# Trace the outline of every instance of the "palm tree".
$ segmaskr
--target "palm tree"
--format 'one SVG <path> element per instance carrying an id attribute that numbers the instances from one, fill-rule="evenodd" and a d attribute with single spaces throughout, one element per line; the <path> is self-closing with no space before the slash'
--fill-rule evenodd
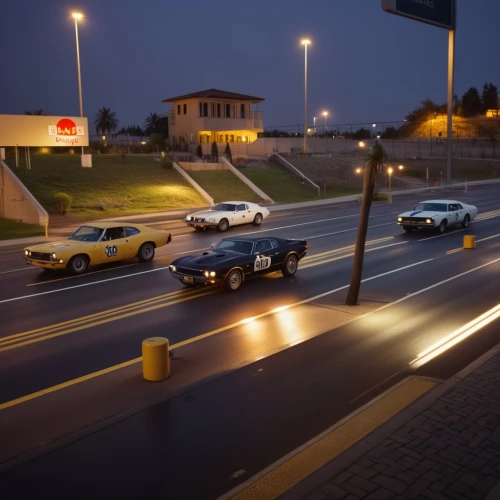
<path id="1" fill-rule="evenodd" d="M 42 115 L 46 115 L 45 112 L 44 114 L 42 109 L 35 108 L 34 112 L 29 111 L 25 111 L 24 115 L 38 115 L 38 116 Z"/>
<path id="2" fill-rule="evenodd" d="M 158 128 L 160 117 L 157 113 L 151 112 L 150 112 L 146 119 L 144 123 L 146 135 L 150 135 L 155 132 Z"/>
<path id="3" fill-rule="evenodd" d="M 346 301 L 346 305 L 356 305 L 358 302 L 359 292 L 361 283 L 366 239 L 370 210 L 375 189 L 375 184 L 377 176 L 387 158 L 387 153 L 377 140 L 367 155 L 367 162 L 364 169 L 363 191 L 358 230 L 356 243 L 350 284 Z"/>
<path id="4" fill-rule="evenodd" d="M 115 131 L 119 123 L 118 119 L 116 117 L 116 113 L 111 111 L 110 108 L 103 107 L 99 109 L 95 116 L 96 116 L 94 123 L 96 127 L 96 133 L 98 136 L 100 132 L 104 136 L 105 135 Z"/>

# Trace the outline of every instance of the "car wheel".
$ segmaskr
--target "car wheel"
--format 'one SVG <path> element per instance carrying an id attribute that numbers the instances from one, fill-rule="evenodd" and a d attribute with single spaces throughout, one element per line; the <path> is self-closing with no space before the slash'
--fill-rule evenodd
<path id="1" fill-rule="evenodd" d="M 155 253 L 155 249 L 153 244 L 149 243 L 144 243 L 140 248 L 138 253 L 138 257 L 139 261 L 143 263 L 150 262 L 154 257 Z"/>
<path id="2" fill-rule="evenodd" d="M 447 225 L 447 221 L 446 220 L 442 220 L 440 224 L 438 229 L 441 234 L 445 232 L 446 230 Z"/>
<path id="3" fill-rule="evenodd" d="M 257 226 L 261 225 L 263 219 L 262 214 L 258 213 L 254 216 L 253 225 Z"/>
<path id="4" fill-rule="evenodd" d="M 240 271 L 236 269 L 232 269 L 227 275 L 223 285 L 226 291 L 231 292 L 238 290 L 240 288 L 242 281 L 242 276 Z"/>
<path id="5" fill-rule="evenodd" d="M 219 232 L 224 232 L 228 229 L 229 225 L 228 219 L 224 218 L 220 220 L 220 221 L 217 228 Z"/>
<path id="6" fill-rule="evenodd" d="M 412 232 L 414 228 L 410 226 L 403 226 L 404 231 L 408 232 Z"/>
<path id="7" fill-rule="evenodd" d="M 462 225 L 462 228 L 467 228 L 469 226 L 470 222 L 470 218 L 469 214 L 466 214 L 461 225 Z"/>
<path id="8" fill-rule="evenodd" d="M 88 268 L 88 258 L 82 255 L 77 255 L 72 258 L 69 263 L 68 266 L 71 272 L 78 275 L 86 272 Z"/>
<path id="9" fill-rule="evenodd" d="M 298 264 L 298 259 L 296 255 L 293 254 L 288 256 L 283 265 L 282 270 L 283 275 L 289 277 L 287 276 L 292 276 L 296 273 Z"/>

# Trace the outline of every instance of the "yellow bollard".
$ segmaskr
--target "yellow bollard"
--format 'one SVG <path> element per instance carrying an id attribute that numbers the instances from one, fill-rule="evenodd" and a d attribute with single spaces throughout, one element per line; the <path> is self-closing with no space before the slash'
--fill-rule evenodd
<path id="1" fill-rule="evenodd" d="M 465 235 L 464 237 L 463 244 L 463 248 L 466 249 L 472 249 L 476 247 L 475 235 Z"/>
<path id="2" fill-rule="evenodd" d="M 143 341 L 142 344 L 143 370 L 143 376 L 145 380 L 152 381 L 161 381 L 166 379 L 171 376 L 170 367 L 169 344 L 168 339 L 161 337 L 153 337 Z"/>

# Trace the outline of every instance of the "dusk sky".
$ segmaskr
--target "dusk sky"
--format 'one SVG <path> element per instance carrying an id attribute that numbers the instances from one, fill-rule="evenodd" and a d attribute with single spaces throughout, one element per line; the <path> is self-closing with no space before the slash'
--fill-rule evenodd
<path id="1" fill-rule="evenodd" d="M 266 100 L 258 108 L 264 112 L 264 127 L 303 124 L 304 88 L 304 49 L 299 40 L 305 35 L 313 41 L 308 51 L 309 122 L 323 110 L 329 111 L 328 124 L 371 123 L 401 120 L 426 97 L 440 104 L 446 102 L 448 31 L 384 12 L 380 0 L 256 0 L 250 2 L 183 0 L 174 2 L 166 0 L 82 0 L 69 3 L 59 0 L 16 0 L 2 3 L 0 38 L 0 60 L 2 64 L 0 83 L 0 114 L 19 114 L 39 108 L 49 115 L 79 116 L 75 31 L 71 11 L 79 10 L 86 16 L 79 26 L 84 115 L 93 123 L 98 108 L 105 106 L 116 112 L 120 126 L 142 125 L 149 112 L 166 113 L 170 107 L 162 99 L 210 88 L 215 88 L 262 97 Z M 460 97 L 472 85 L 481 92 L 483 83 L 491 82 L 500 89 L 500 0 L 458 0 L 455 71 L 455 93 Z M 324 124 L 324 118 L 317 118 L 317 123 Z"/>

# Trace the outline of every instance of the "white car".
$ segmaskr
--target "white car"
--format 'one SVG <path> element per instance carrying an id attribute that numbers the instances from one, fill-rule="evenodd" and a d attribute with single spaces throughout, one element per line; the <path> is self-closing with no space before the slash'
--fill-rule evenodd
<path id="1" fill-rule="evenodd" d="M 197 212 L 188 215 L 182 220 L 199 231 L 203 231 L 208 228 L 213 227 L 222 232 L 226 231 L 230 227 L 245 224 L 252 224 L 258 227 L 269 215 L 270 211 L 266 208 L 254 203 L 242 201 L 227 201 L 219 204 L 208 210 Z"/>
<path id="2" fill-rule="evenodd" d="M 397 219 L 397 223 L 402 226 L 405 231 L 410 232 L 414 229 L 419 228 L 438 228 L 440 233 L 444 233 L 449 225 L 456 225 L 460 224 L 463 228 L 467 228 L 472 220 L 476 217 L 478 210 L 476 206 L 466 204 L 456 200 L 428 200 L 420 203 L 411 211 L 405 212 L 399 215 Z"/>

